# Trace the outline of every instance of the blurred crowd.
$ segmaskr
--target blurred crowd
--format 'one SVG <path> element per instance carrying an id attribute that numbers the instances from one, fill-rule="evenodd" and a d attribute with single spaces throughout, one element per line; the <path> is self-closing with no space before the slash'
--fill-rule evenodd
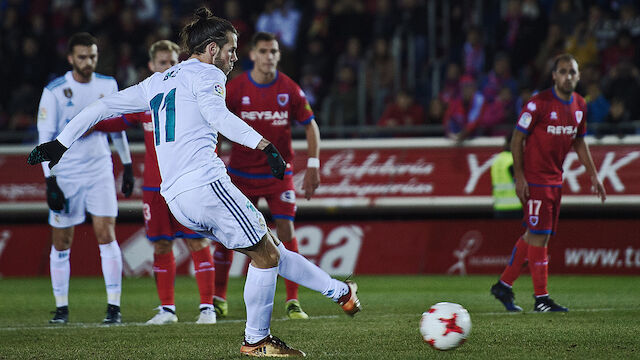
<path id="1" fill-rule="evenodd" d="M 3 81 L 0 87 L 0 130 L 34 134 L 37 108 L 42 89 L 51 80 L 69 70 L 65 52 L 68 37 L 78 31 L 88 31 L 99 40 L 99 60 L 97 72 L 115 77 L 122 89 L 149 76 L 147 51 L 150 44 L 163 38 L 179 42 L 179 31 L 197 7 L 204 4 L 216 14 L 230 20 L 239 31 L 239 61 L 230 78 L 252 66 L 248 56 L 248 40 L 255 31 L 269 31 L 278 36 L 282 53 L 281 69 L 301 85 L 315 111 L 325 137 L 363 136 L 357 129 L 362 127 L 395 130 L 391 132 L 367 132 L 368 136 L 414 136 L 416 129 L 429 128 L 427 135 L 446 136 L 459 140 L 477 136 L 499 136 L 511 130 L 522 105 L 533 94 L 551 85 L 550 66 L 554 55 L 571 52 L 580 63 L 581 77 L 578 90 L 587 100 L 590 132 L 597 136 L 636 134 L 640 117 L 640 55 L 640 6 L 632 0 L 365 0 L 212 0 L 109 0 L 1 0 L 0 5 L 0 69 Z M 26 135 L 14 141 L 33 141 L 34 136 Z M 333 128 L 347 129 L 334 132 L 324 131 Z"/>

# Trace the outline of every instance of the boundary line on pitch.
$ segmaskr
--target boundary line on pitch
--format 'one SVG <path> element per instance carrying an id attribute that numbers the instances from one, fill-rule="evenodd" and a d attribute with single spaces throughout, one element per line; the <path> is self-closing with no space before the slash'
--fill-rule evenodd
<path id="1" fill-rule="evenodd" d="M 153 328 L 164 326 L 170 326 L 174 324 L 160 325 L 149 325 L 143 322 L 127 322 L 115 325 L 109 325 L 98 323 L 72 323 L 61 325 L 32 326 L 22 327 L 0 327 L 0 331 L 38 330 L 53 330 L 72 329 L 95 328 L 116 328 L 130 326 L 139 326 Z M 321 316 L 314 316 L 309 318 L 309 320 L 313 320 L 318 319 L 318 320 L 339 318 L 339 315 L 323 315 Z M 242 323 L 246 322 L 246 319 L 232 319 L 230 320 L 218 320 L 217 324 L 234 323 Z M 178 324 L 186 324 L 199 326 L 216 325 L 216 324 L 198 324 L 194 321 L 188 322 L 178 322 Z M 272 318 L 272 322 L 277 322 L 289 320 L 288 318 L 283 317 L 281 318 Z"/>

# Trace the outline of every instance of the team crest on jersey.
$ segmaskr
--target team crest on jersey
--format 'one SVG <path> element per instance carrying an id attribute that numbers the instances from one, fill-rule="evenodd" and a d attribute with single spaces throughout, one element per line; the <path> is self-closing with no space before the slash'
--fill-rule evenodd
<path id="1" fill-rule="evenodd" d="M 70 99 L 73 95 L 73 93 L 71 89 L 72 88 L 65 88 L 63 91 L 63 92 L 65 96 L 66 97 Z"/>
<path id="2" fill-rule="evenodd" d="M 532 112 L 536 110 L 536 104 L 532 102 L 529 102 L 527 105 L 527 109 Z"/>
<path id="3" fill-rule="evenodd" d="M 578 111 L 575 112 L 575 115 L 577 123 L 580 124 L 583 118 L 583 112 L 578 110 Z"/>
<path id="4" fill-rule="evenodd" d="M 219 83 L 215 83 L 217 84 L 214 84 L 214 93 L 219 96 L 224 98 L 225 96 L 225 89 L 223 85 Z"/>
<path id="5" fill-rule="evenodd" d="M 281 193 L 280 198 L 281 201 L 289 203 L 295 203 L 296 198 L 295 191 L 291 190 L 288 190 Z"/>
<path id="6" fill-rule="evenodd" d="M 553 110 L 550 114 L 550 119 L 553 120 L 557 120 L 558 118 L 557 113 L 554 111 Z"/>
<path id="7" fill-rule="evenodd" d="M 536 226 L 538 224 L 539 220 L 539 216 L 530 216 L 529 218 L 529 222 L 531 225 L 532 226 Z"/>
<path id="8" fill-rule="evenodd" d="M 248 96 L 243 96 L 241 101 L 242 101 L 243 106 L 244 105 L 250 105 L 250 97 Z"/>
<path id="9" fill-rule="evenodd" d="M 284 106 L 288 103 L 289 99 L 289 94 L 284 93 L 282 94 L 278 94 L 277 97 L 277 101 L 280 106 Z"/>

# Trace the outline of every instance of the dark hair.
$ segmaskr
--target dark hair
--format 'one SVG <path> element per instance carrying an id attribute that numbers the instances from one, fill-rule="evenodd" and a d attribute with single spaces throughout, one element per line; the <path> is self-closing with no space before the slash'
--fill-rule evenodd
<path id="1" fill-rule="evenodd" d="M 227 33 L 230 32 L 237 35 L 238 33 L 234 27 L 228 20 L 217 17 L 206 7 L 201 7 L 195 11 L 193 20 L 189 24 L 185 25 L 180 34 L 182 45 L 184 50 L 188 55 L 204 53 L 205 49 L 211 42 L 215 42 L 221 49 L 228 41 Z"/>
<path id="2" fill-rule="evenodd" d="M 251 48 L 255 48 L 258 42 L 263 41 L 277 41 L 277 39 L 275 35 L 271 33 L 265 32 L 257 32 L 252 36 L 251 41 Z"/>
<path id="3" fill-rule="evenodd" d="M 97 39 L 90 34 L 86 32 L 79 32 L 81 33 L 76 33 L 71 36 L 68 41 L 67 52 L 68 54 L 72 54 L 73 50 L 76 45 L 87 46 L 97 45 Z"/>
<path id="4" fill-rule="evenodd" d="M 554 59 L 552 70 L 553 73 L 557 70 L 557 66 L 559 62 L 565 62 L 576 61 L 577 64 L 577 62 L 573 56 L 574 55 L 572 55 L 568 53 L 557 55 Z"/>

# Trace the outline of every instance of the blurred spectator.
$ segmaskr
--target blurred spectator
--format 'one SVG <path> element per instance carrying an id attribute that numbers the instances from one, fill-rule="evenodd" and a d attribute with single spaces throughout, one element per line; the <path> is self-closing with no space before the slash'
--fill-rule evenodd
<path id="1" fill-rule="evenodd" d="M 602 130 L 600 126 L 606 119 L 609 112 L 610 104 L 601 91 L 599 85 L 596 83 L 592 83 L 587 86 L 587 94 L 586 98 L 587 104 L 587 123 L 590 129 L 594 129 L 593 133 L 597 136 L 602 136 Z"/>
<path id="2" fill-rule="evenodd" d="M 518 114 L 521 112 L 522 108 L 529 100 L 534 94 L 534 92 L 531 88 L 524 86 L 522 86 L 519 91 L 519 95 L 517 97 L 515 101 L 514 112 L 514 114 Z"/>
<path id="3" fill-rule="evenodd" d="M 587 21 L 588 30 L 593 34 L 596 39 L 596 44 L 599 51 L 605 49 L 616 36 L 617 32 L 617 27 L 615 22 L 604 12 L 600 6 L 596 4 L 592 4 L 589 8 L 589 11 Z"/>
<path id="4" fill-rule="evenodd" d="M 509 51 L 515 75 L 517 70 L 522 68 L 531 61 L 531 59 L 535 58 L 538 45 L 543 39 L 543 35 L 540 29 L 545 27 L 544 22 L 541 18 L 541 12 L 537 0 L 525 0 L 521 4 L 519 0 L 511 0 L 507 2 L 507 9 L 498 33 L 504 36 L 503 45 L 505 50 Z"/>
<path id="5" fill-rule="evenodd" d="M 388 104 L 378 122 L 378 127 L 391 127 L 412 126 L 423 125 L 425 121 L 425 115 L 423 106 L 416 103 L 414 98 L 407 90 L 400 90 L 397 94 L 394 102 Z M 411 133 L 398 133 L 399 136 L 411 136 Z"/>
<path id="6" fill-rule="evenodd" d="M 316 105 L 320 103 L 324 95 L 325 85 L 323 81 L 322 77 L 312 70 L 311 65 L 307 65 L 302 68 L 302 73 L 300 81 L 300 87 L 305 93 L 307 100 L 312 108 L 316 108 Z"/>
<path id="7" fill-rule="evenodd" d="M 495 56 L 493 68 L 481 81 L 480 87 L 485 99 L 485 101 L 490 103 L 495 101 L 499 93 L 503 88 L 507 88 L 511 93 L 512 99 L 516 95 L 518 86 L 515 80 L 511 76 L 510 61 L 506 53 L 499 53 Z"/>
<path id="8" fill-rule="evenodd" d="M 358 121 L 357 106 L 357 100 L 356 77 L 351 67 L 344 66 L 338 70 L 336 80 L 333 84 L 329 93 L 323 103 L 323 125 L 336 126 L 356 126 Z"/>
<path id="9" fill-rule="evenodd" d="M 313 38 L 308 40 L 307 45 L 307 51 L 305 56 L 303 59 L 303 67 L 319 76 L 322 79 L 332 79 L 332 65 L 329 58 L 325 55 L 325 44 L 321 38 Z M 322 87 L 326 86 L 322 83 Z"/>
<path id="10" fill-rule="evenodd" d="M 444 116 L 443 121 L 446 136 L 458 142 L 461 142 L 466 139 L 475 135 L 475 130 L 479 123 L 479 120 L 482 118 L 485 106 L 483 95 L 477 89 L 476 81 L 470 76 L 466 75 L 460 79 L 461 91 L 461 97 L 453 99 L 450 101 Z"/>
<path id="11" fill-rule="evenodd" d="M 621 138 L 628 134 L 633 134 L 634 132 L 629 123 L 630 121 L 630 114 L 626 108 L 624 100 L 616 97 L 612 99 L 610 108 L 608 113 L 605 119 L 605 123 L 609 126 L 609 129 L 604 133 L 616 135 Z"/>
<path id="12" fill-rule="evenodd" d="M 545 75 L 549 74 L 552 66 L 552 62 L 554 57 L 564 52 L 565 46 L 565 34 L 563 34 L 562 29 L 558 24 L 553 23 L 549 25 L 545 39 L 539 48 L 535 60 L 535 64 L 537 72 L 542 83 L 537 86 L 537 88 L 542 88 L 547 87 L 541 84 L 545 82 L 549 81 L 550 77 Z"/>
<path id="13" fill-rule="evenodd" d="M 373 15 L 372 26 L 372 37 L 388 36 L 394 33 L 397 23 L 397 17 L 394 11 L 392 1 L 390 0 L 376 0 L 376 4 L 375 11 Z"/>
<path id="14" fill-rule="evenodd" d="M 616 66 L 605 76 L 603 88 L 606 96 L 610 99 L 617 98 L 622 100 L 633 119 L 640 119 L 640 101 L 638 101 L 638 94 L 640 94 L 640 70 L 627 60 L 621 62 Z"/>
<path id="15" fill-rule="evenodd" d="M 591 32 L 590 32 L 586 21 L 579 21 L 577 24 L 572 35 L 567 38 L 566 48 L 566 52 L 572 54 L 578 63 L 583 67 L 589 64 L 594 64 L 598 62 L 598 51 L 596 39 Z"/>
<path id="16" fill-rule="evenodd" d="M 287 73 L 294 79 L 298 77 L 297 62 L 294 54 L 297 39 L 301 16 L 301 12 L 290 2 L 285 0 L 269 0 L 265 6 L 265 10 L 258 18 L 255 25 L 256 31 L 261 31 L 275 34 L 280 44 L 281 60 L 280 66 L 283 72 Z"/>
<path id="17" fill-rule="evenodd" d="M 446 104 L 450 101 L 455 98 L 460 97 L 460 80 L 461 72 L 459 64 L 452 62 L 447 65 L 445 77 L 441 90 L 438 96 L 440 100 Z"/>
<path id="18" fill-rule="evenodd" d="M 601 65 L 602 72 L 606 74 L 622 61 L 628 61 L 634 64 L 636 57 L 636 47 L 628 30 L 624 29 L 619 32 L 615 43 L 604 50 L 601 55 L 602 60 Z"/>
<path id="19" fill-rule="evenodd" d="M 515 118 L 514 97 L 511 90 L 507 87 L 502 87 L 493 101 L 487 102 L 485 97 L 484 109 L 477 125 L 476 135 L 489 136 L 503 136 L 512 130 L 512 126 L 509 126 L 510 120 Z"/>
<path id="20" fill-rule="evenodd" d="M 313 4 L 314 8 L 310 19 L 308 20 L 309 24 L 306 35 L 308 39 L 315 38 L 319 38 L 328 41 L 330 34 L 331 16 L 329 0 L 314 0 Z"/>
<path id="21" fill-rule="evenodd" d="M 242 8 L 239 0 L 229 0 L 224 3 L 224 17 L 231 22 L 238 32 L 238 57 L 246 58 L 250 49 L 249 42 L 253 33 L 251 27 L 246 20 L 242 18 Z"/>
<path id="22" fill-rule="evenodd" d="M 474 26 L 468 30 L 466 40 L 463 47 L 464 72 L 476 78 L 484 69 L 485 61 L 485 53 L 482 38 L 482 34 L 479 28 Z"/>
<path id="23" fill-rule="evenodd" d="M 340 49 L 344 44 L 344 40 L 351 36 L 356 36 L 363 39 L 369 36 L 370 22 L 370 17 L 366 15 L 365 6 L 362 0 L 335 0 L 331 2 L 331 10 L 332 16 L 330 33 L 331 39 Z"/>
<path id="24" fill-rule="evenodd" d="M 550 15 L 550 22 L 560 25 L 560 30 L 565 34 L 569 34 L 573 33 L 575 27 L 579 20 L 581 16 L 580 11 L 574 4 L 573 0 L 556 0 L 551 14 Z"/>
<path id="25" fill-rule="evenodd" d="M 632 38 L 636 41 L 640 40 L 640 15 L 638 15 L 636 5 L 633 3 L 626 3 L 621 6 L 619 16 L 619 28 L 627 30 L 630 34 Z"/>
<path id="26" fill-rule="evenodd" d="M 442 102 L 439 98 L 433 98 L 429 103 L 429 104 L 426 116 L 426 125 L 442 125 L 444 116 L 446 109 L 446 104 Z"/>
<path id="27" fill-rule="evenodd" d="M 395 75 L 395 61 L 391 54 L 388 40 L 383 37 L 374 39 L 372 53 L 368 56 L 367 63 L 367 87 L 368 93 L 372 102 L 372 119 L 378 119 L 382 113 L 387 98 L 393 89 Z"/>
<path id="28" fill-rule="evenodd" d="M 358 74 L 362 66 L 363 60 L 361 45 L 360 41 L 358 37 L 353 36 L 348 38 L 346 45 L 345 51 L 338 56 L 336 66 L 338 68 L 345 66 L 350 66 L 354 70 L 355 74 Z"/>

